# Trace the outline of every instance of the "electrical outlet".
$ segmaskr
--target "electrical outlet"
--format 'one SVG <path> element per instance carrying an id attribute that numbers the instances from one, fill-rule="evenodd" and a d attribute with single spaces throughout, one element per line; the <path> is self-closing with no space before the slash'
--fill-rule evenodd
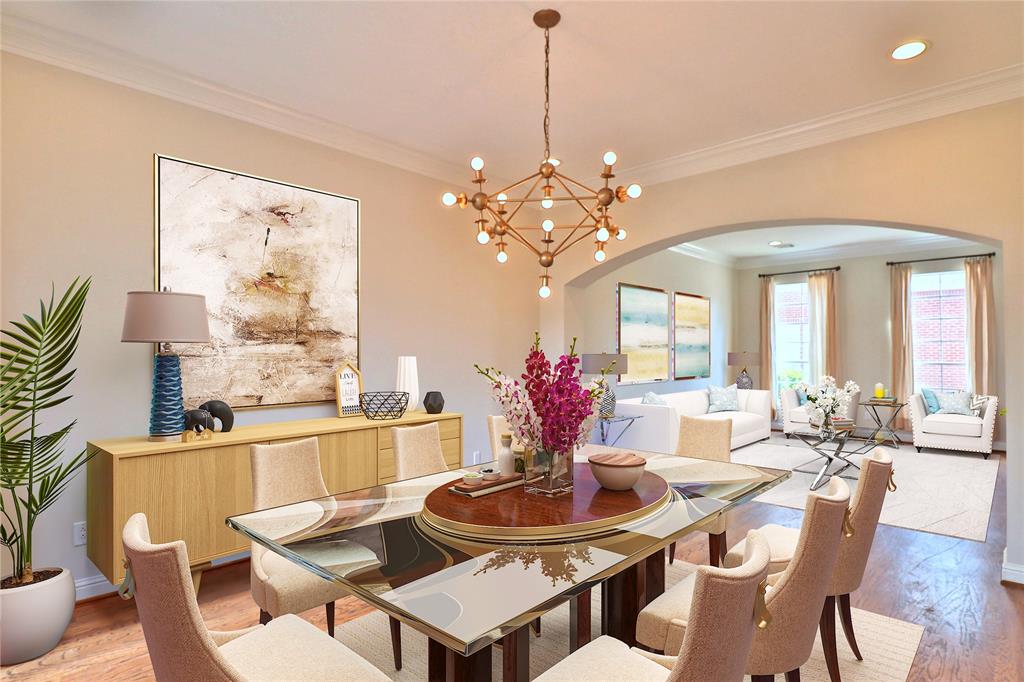
<path id="1" fill-rule="evenodd" d="M 73 544 L 76 546 L 81 546 L 86 544 L 87 540 L 87 525 L 85 521 L 81 521 L 73 524 Z"/>

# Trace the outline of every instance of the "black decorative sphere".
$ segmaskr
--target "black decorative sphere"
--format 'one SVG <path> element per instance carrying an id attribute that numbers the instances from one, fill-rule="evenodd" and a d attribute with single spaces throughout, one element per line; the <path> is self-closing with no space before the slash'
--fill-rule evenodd
<path id="1" fill-rule="evenodd" d="M 423 403 L 425 411 L 430 414 L 438 414 L 443 410 L 444 404 L 444 399 L 442 394 L 438 391 L 429 391 L 424 395 Z"/>
<path id="2" fill-rule="evenodd" d="M 234 417 L 232 409 L 225 402 L 218 400 L 211 400 L 200 405 L 199 409 L 205 410 L 214 418 L 218 419 L 221 423 L 221 432 L 228 432 L 232 430 Z M 213 428 L 212 421 L 209 428 Z"/>

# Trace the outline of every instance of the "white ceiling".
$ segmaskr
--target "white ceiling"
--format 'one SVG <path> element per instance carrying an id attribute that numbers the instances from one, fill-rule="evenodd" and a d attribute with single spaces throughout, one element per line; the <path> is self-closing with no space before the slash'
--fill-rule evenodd
<path id="1" fill-rule="evenodd" d="M 562 23 L 552 31 L 552 149 L 570 175 L 593 177 L 606 147 L 617 150 L 623 168 L 643 165 L 1021 63 L 1024 2 L 659 2 L 643 3 L 561 2 Z M 542 156 L 542 35 L 530 18 L 544 4 L 515 2 L 3 2 L 2 16 L 93 41 L 135 59 L 340 125 L 437 160 L 465 165 L 473 154 L 483 155 L 494 177 L 523 176 Z M 920 59 L 897 64 L 887 57 L 894 45 L 910 37 L 926 37 L 934 47 Z"/>
<path id="2" fill-rule="evenodd" d="M 975 242 L 947 236 L 896 228 L 844 224 L 840 225 L 802 225 L 761 228 L 719 235 L 692 241 L 671 249 L 681 253 L 742 268 L 789 262 L 807 262 L 822 258 L 846 258 L 876 255 L 890 255 L 894 257 L 910 252 L 951 248 L 986 249 Z M 792 248 L 780 249 L 768 245 L 775 240 L 793 244 Z"/>

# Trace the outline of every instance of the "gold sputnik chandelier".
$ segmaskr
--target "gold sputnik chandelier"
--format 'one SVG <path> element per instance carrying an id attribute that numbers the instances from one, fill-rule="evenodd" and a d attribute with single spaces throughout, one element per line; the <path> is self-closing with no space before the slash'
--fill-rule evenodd
<path id="1" fill-rule="evenodd" d="M 560 162 L 550 155 L 549 126 L 550 94 L 549 79 L 550 29 L 558 24 L 561 15 L 551 8 L 536 12 L 533 18 L 535 24 L 544 30 L 544 151 L 541 164 L 536 172 L 494 193 L 484 191 L 483 159 L 476 155 L 470 163 L 478 190 L 473 194 L 445 192 L 441 202 L 446 206 L 471 207 L 478 211 L 476 239 L 481 245 L 496 244 L 496 260 L 504 264 L 509 258 L 507 248 L 510 243 L 517 242 L 534 254 L 543 270 L 538 295 L 547 299 L 551 294 L 549 269 L 559 255 L 581 241 L 592 240 L 595 248 L 594 259 L 599 263 L 606 259 L 606 247 L 611 238 L 621 241 L 626 238 L 626 230 L 614 222 L 608 208 L 616 201 L 622 203 L 640 197 L 641 187 L 637 184 L 612 188 L 609 182 L 615 177 L 611 170 L 618 159 L 614 152 L 608 150 L 603 157 L 603 187 L 596 190 L 561 173 L 558 169 Z M 541 209 L 551 209 L 559 202 L 567 202 L 582 211 L 582 216 L 577 222 L 557 223 L 551 218 L 544 218 L 539 225 L 512 222 L 527 203 L 539 203 Z M 517 199 L 510 195 L 515 191 L 521 191 L 527 187 L 526 193 Z M 532 244 L 531 237 L 539 236 L 540 246 Z"/>

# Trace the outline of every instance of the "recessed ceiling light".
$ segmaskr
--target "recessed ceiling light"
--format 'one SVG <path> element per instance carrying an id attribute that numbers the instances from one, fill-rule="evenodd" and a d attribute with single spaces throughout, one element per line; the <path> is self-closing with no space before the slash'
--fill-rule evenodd
<path id="1" fill-rule="evenodd" d="M 773 240 L 768 243 L 769 246 L 773 247 L 777 247 L 781 246 L 784 242 L 777 240 Z"/>
<path id="2" fill-rule="evenodd" d="M 769 246 L 780 249 L 784 249 L 793 248 L 794 244 L 793 243 L 778 241 L 780 240 L 774 240 L 769 242 Z"/>
<path id="3" fill-rule="evenodd" d="M 913 40 L 901 44 L 894 49 L 891 54 L 892 60 L 902 61 L 912 59 L 922 54 L 928 49 L 929 45 L 925 40 Z"/>

